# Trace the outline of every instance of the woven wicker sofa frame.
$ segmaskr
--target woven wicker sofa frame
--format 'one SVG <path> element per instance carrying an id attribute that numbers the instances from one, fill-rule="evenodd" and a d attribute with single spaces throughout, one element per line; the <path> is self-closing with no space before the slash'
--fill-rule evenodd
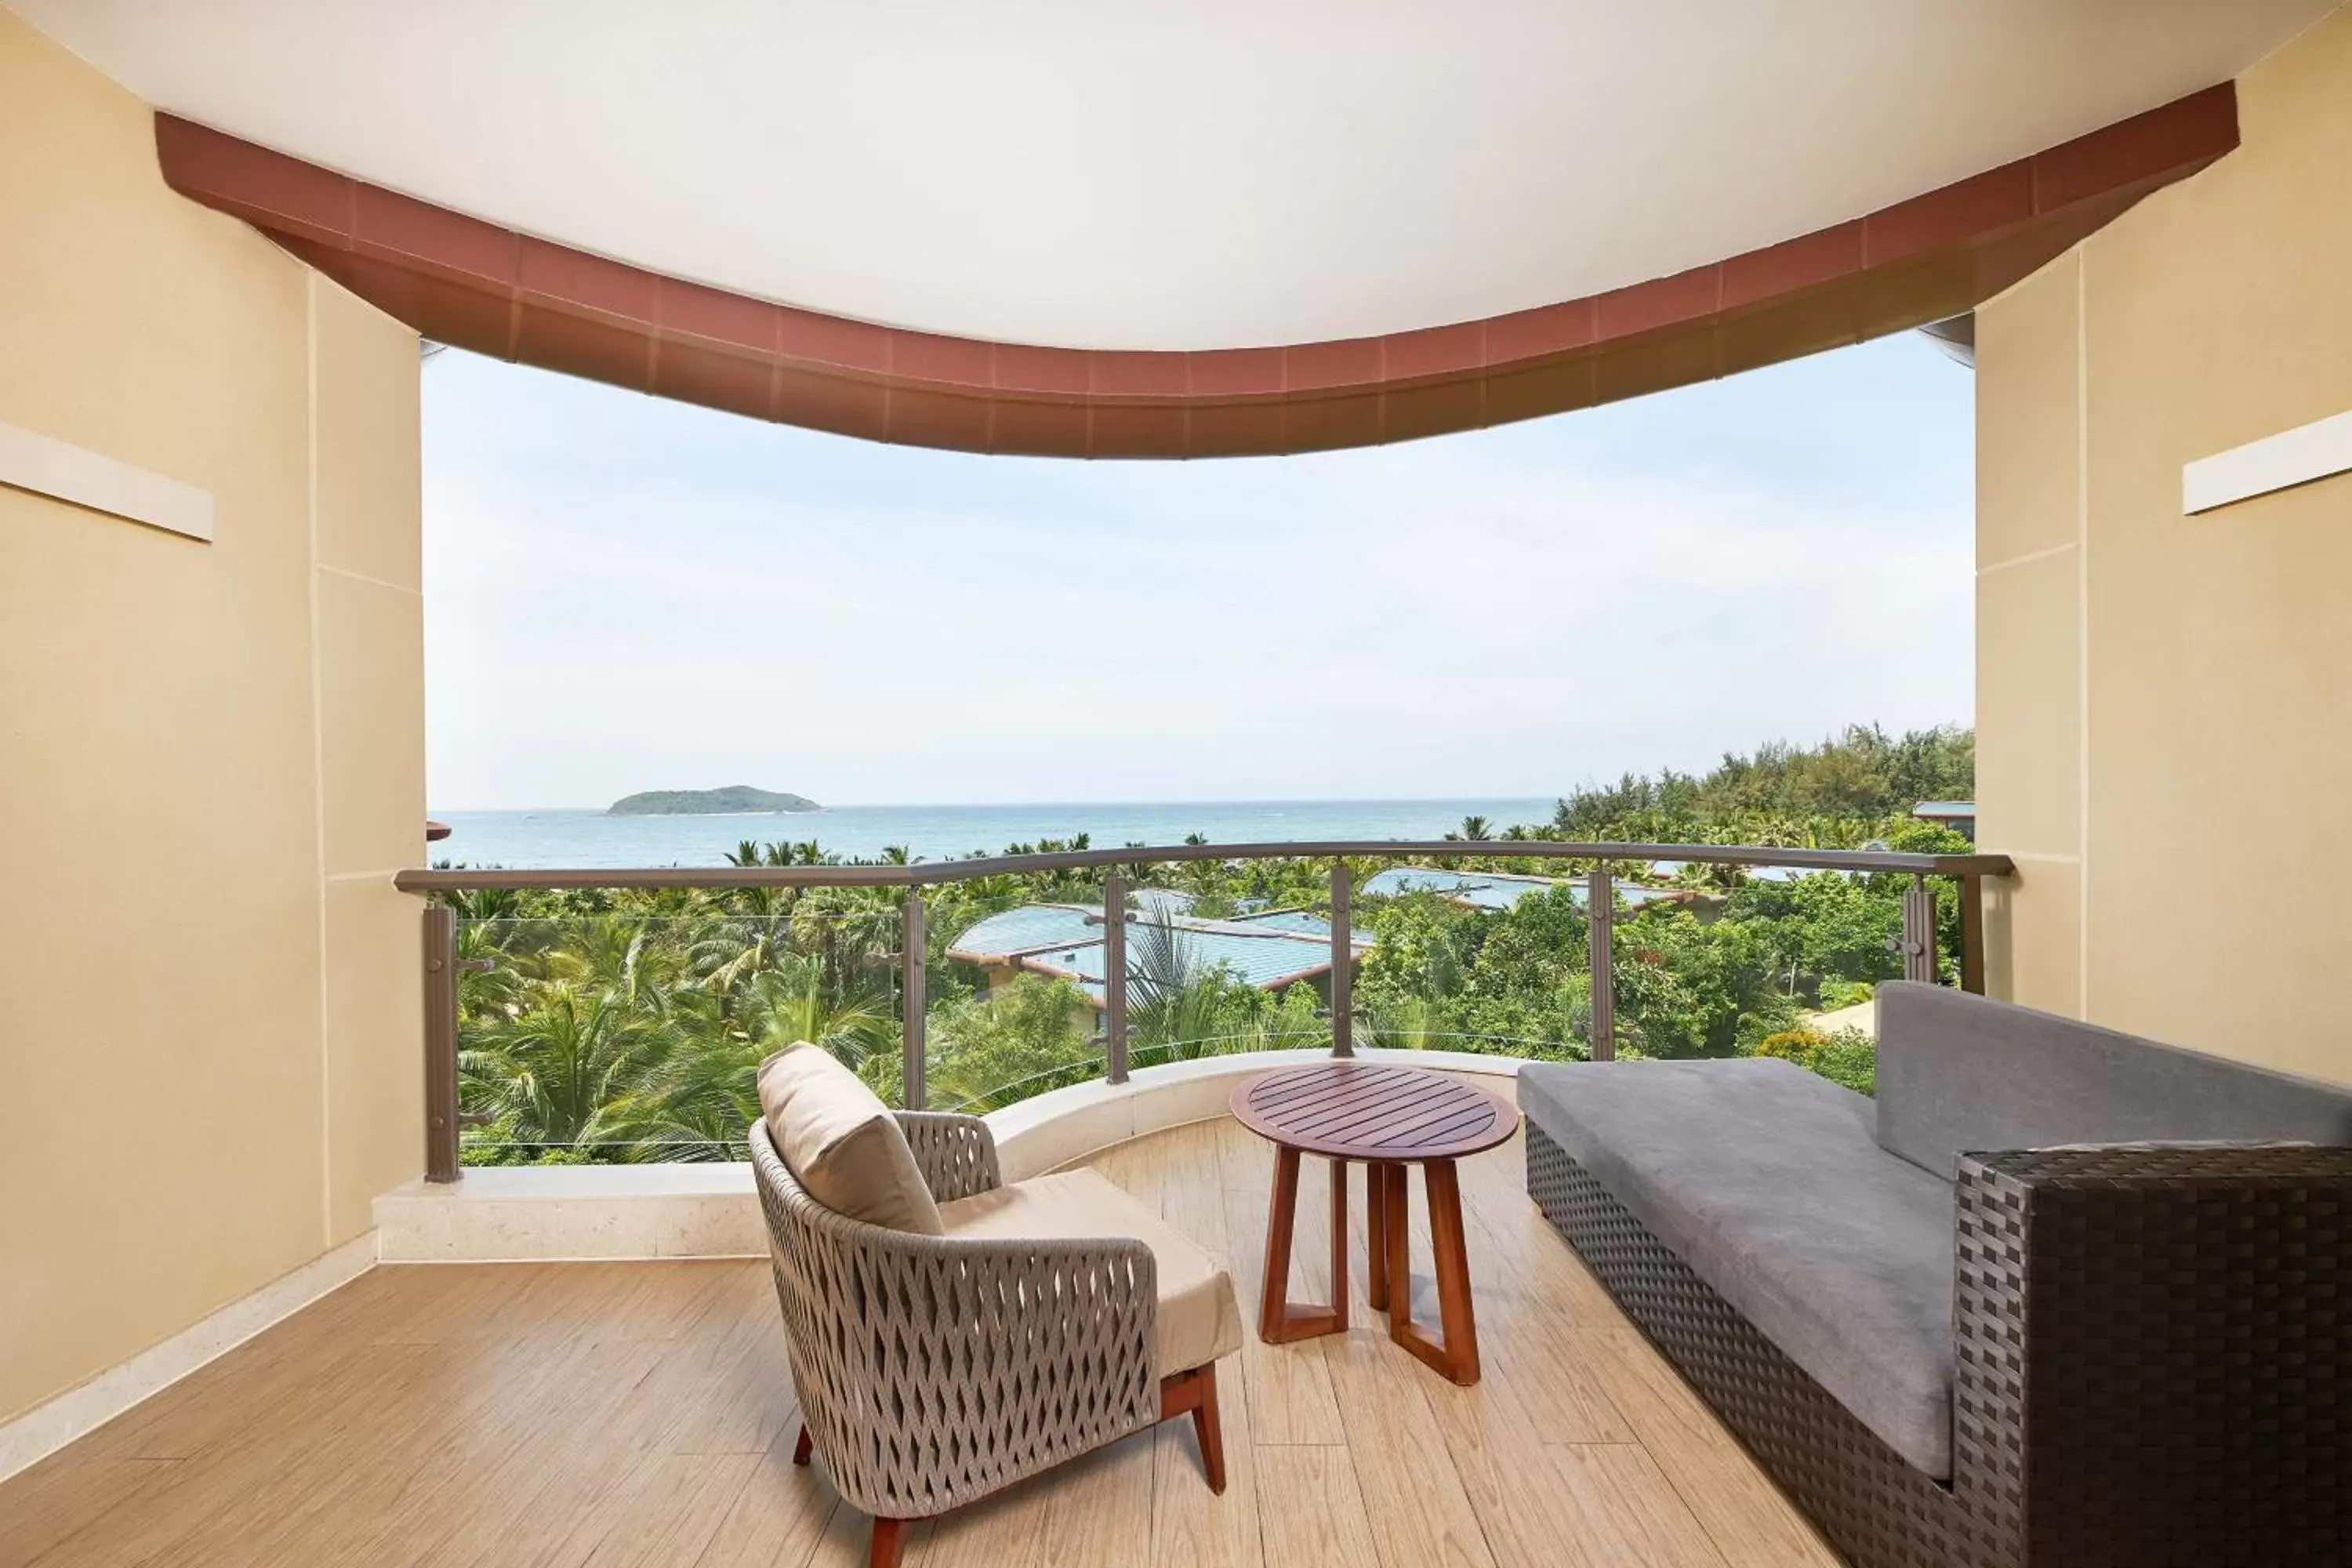
<path id="1" fill-rule="evenodd" d="M 2053 1150 L 1963 1156 L 1956 1184 L 1954 1478 L 1942 1484 L 1907 1464 L 1747 1321 L 1537 1125 L 1528 1126 L 1528 1184 L 1531 1195 L 1622 1307 L 1856 1568 L 2116 1568 L 2160 1563 L 2294 1565 L 2352 1563 L 2352 1405 L 2347 1405 L 2347 1287 L 2352 1287 L 2352 1149 L 2266 1146 Z"/>
<path id="2" fill-rule="evenodd" d="M 870 1558 L 877 1568 L 896 1564 L 908 1522 L 945 1513 L 1162 1420 L 1191 1414 L 1212 1491 L 1225 1489 L 1214 1364 L 1161 1374 L 1156 1364 L 1157 1264 L 1144 1241 L 970 1239 L 897 1232 L 846 1217 L 812 1199 L 779 1157 L 764 1124 L 753 1122 L 748 1135 L 803 1424 L 793 1460 L 820 1458 L 841 1498 L 875 1519 Z M 946 1113 L 897 1112 L 924 1179 L 939 1203 L 992 1191 L 1003 1184 L 992 1131 L 980 1118 Z"/>

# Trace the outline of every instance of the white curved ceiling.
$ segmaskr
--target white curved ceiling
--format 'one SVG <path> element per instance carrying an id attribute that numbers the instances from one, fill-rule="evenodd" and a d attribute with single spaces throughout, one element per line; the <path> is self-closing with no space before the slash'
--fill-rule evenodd
<path id="1" fill-rule="evenodd" d="M 2334 7 L 2329 0 L 7 0 L 24 16 L 162 109 L 429 201 L 651 268 L 796 305 L 935 332 L 1073 347 L 1207 348 L 1362 336 L 1498 314 L 1667 274 L 1853 217 L 2228 79 Z"/>

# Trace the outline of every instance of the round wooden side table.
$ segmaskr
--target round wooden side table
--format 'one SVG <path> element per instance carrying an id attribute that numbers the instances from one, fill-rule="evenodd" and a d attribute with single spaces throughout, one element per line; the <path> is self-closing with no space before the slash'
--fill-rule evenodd
<path id="1" fill-rule="evenodd" d="M 1330 1060 L 1249 1080 L 1235 1088 L 1230 1105 L 1237 1121 L 1276 1145 L 1276 1173 L 1270 1205 L 1259 1331 L 1262 1341 L 1277 1343 L 1344 1331 L 1348 1327 L 1347 1165 L 1360 1162 L 1367 1168 L 1368 1302 L 1389 1314 L 1391 1339 L 1458 1384 L 1477 1383 L 1480 1370 L 1455 1161 L 1507 1142 L 1518 1126 L 1516 1108 L 1481 1089 L 1423 1068 L 1348 1060 Z M 1331 1163 L 1331 1301 L 1325 1306 L 1289 1302 L 1288 1281 L 1301 1154 L 1318 1154 Z M 1408 1254 L 1406 1165 L 1423 1165 L 1440 1311 L 1439 1331 L 1434 1335 L 1412 1318 Z"/>

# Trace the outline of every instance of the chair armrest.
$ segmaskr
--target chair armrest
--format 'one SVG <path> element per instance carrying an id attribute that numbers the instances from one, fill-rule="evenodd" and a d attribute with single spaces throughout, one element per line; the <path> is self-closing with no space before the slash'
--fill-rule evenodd
<path id="1" fill-rule="evenodd" d="M 887 1517 L 922 1517 L 960 1507 L 1154 1424 L 1160 1418 L 1156 1261 L 1147 1244 L 1131 1238 L 1041 1240 L 911 1237 L 889 1232 L 888 1253 L 866 1253 L 862 1260 L 873 1290 L 841 1347 L 845 1353 L 815 1398 L 795 1362 L 795 1385 L 835 1489 L 863 1510 Z M 828 1445 L 814 1412 L 823 1405 L 835 1445 Z"/>
<path id="2" fill-rule="evenodd" d="M 1157 1261 L 1145 1241 L 1124 1237 L 1045 1240 L 937 1237 L 886 1229 L 844 1216 L 812 1200 L 776 1155 L 763 1123 L 753 1122 L 748 1139 L 765 1220 L 794 1388 L 804 1423 L 839 1494 L 859 1510 L 887 1518 L 923 1518 L 954 1508 L 1158 1421 Z M 982 1126 L 979 1142 L 992 1182 L 995 1163 Z"/>
<path id="3" fill-rule="evenodd" d="M 2006 1498 L 2025 1543 L 2096 1542 L 2105 1561 L 2224 1561 L 2258 1540 L 2282 1548 L 2267 1559 L 2293 1562 L 2303 1546 L 2352 1528 L 2341 1472 L 2341 1412 L 2352 1396 L 2352 1149 L 2218 1143 L 2214 1145 L 2135 1145 L 1963 1154 L 1955 1190 L 1955 1472 Z"/>
<path id="4" fill-rule="evenodd" d="M 1003 1184 L 992 1133 L 982 1117 L 945 1112 L 900 1111 L 896 1114 L 935 1202 L 942 1203 L 997 1189 Z"/>

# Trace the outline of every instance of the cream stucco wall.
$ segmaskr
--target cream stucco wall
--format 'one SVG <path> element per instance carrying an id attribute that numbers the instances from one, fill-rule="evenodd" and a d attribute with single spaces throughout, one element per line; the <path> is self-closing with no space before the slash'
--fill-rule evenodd
<path id="1" fill-rule="evenodd" d="M 2352 474 L 2184 518 L 2179 496 L 2182 464 L 2352 408 L 2352 10 L 2341 10 L 2240 79 L 2241 148 L 2208 170 L 2154 196 L 1979 311 L 1979 726 L 1980 842 L 2017 858 L 2021 875 L 1992 906 L 1992 987 L 2024 1002 L 2246 1059 L 2352 1082 L 2352 1016 L 2341 991 L 2352 935 L 2352 824 L 2340 802 L 2352 773 Z"/>
<path id="2" fill-rule="evenodd" d="M 128 1357 L 369 1227 L 369 1200 L 421 1169 L 417 908 L 387 878 L 422 855 L 423 769 L 416 339 L 320 278 L 240 224 L 173 195 L 158 177 L 149 108 L 0 9 L 0 419 L 212 491 L 218 540 L 208 545 L 0 486 L 0 820 L 7 835 L 0 921 L 0 1420 Z"/>

